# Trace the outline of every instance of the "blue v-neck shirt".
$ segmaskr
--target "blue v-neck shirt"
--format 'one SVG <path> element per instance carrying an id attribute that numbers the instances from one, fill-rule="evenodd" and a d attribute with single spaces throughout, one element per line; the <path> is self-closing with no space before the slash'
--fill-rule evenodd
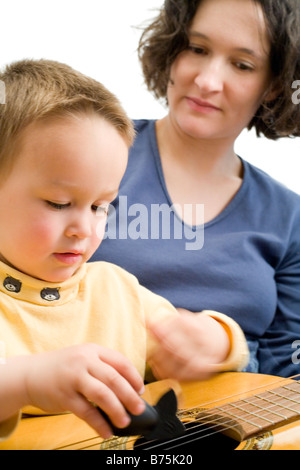
<path id="1" fill-rule="evenodd" d="M 142 120 L 135 122 L 137 133 L 136 141 L 130 152 L 128 167 L 121 184 L 119 196 L 115 202 L 108 220 L 106 238 L 91 260 L 105 260 L 119 265 L 137 276 L 141 284 L 166 298 L 175 306 L 197 312 L 206 309 L 218 311 L 228 315 L 238 322 L 248 339 L 253 359 L 247 370 L 276 375 L 289 376 L 300 373 L 300 197 L 257 168 L 243 160 L 244 176 L 241 188 L 225 209 L 211 222 L 193 227 L 184 224 L 173 206 L 165 184 L 155 132 L 155 121 Z"/>

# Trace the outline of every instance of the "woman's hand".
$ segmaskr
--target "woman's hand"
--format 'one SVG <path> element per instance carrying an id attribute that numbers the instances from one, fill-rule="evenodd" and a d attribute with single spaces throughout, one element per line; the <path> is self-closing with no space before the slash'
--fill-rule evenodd
<path id="1" fill-rule="evenodd" d="M 144 410 L 145 406 L 139 395 L 143 390 L 143 380 L 130 362 L 121 354 L 94 344 L 86 344 L 84 345 L 71 347 L 61 350 L 20 358 L 13 358 L 12 364 L 18 360 L 23 361 L 22 371 L 23 379 L 22 387 L 25 392 L 24 405 L 31 405 L 50 412 L 61 412 L 70 411 L 85 421 L 96 430 L 99 435 L 107 439 L 111 434 L 111 429 L 99 412 L 92 403 L 96 404 L 107 414 L 114 425 L 121 428 L 125 427 L 131 422 L 125 409 L 134 414 L 141 414 Z"/>
<path id="2" fill-rule="evenodd" d="M 180 316 L 167 320 L 160 324 L 152 325 L 148 326 L 157 341 L 157 345 L 148 361 L 156 378 L 161 379 L 168 377 L 183 381 L 186 380 L 200 380 L 208 378 L 217 371 L 217 365 L 223 362 L 229 353 L 230 343 L 227 333 L 220 323 L 207 315 L 203 314 L 196 314 L 179 308 Z"/>

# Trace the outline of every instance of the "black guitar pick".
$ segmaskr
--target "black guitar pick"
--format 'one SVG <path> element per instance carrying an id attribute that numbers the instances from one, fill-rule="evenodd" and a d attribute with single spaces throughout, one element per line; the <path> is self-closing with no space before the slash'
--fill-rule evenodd
<path id="1" fill-rule="evenodd" d="M 176 415 L 177 409 L 177 399 L 173 390 L 170 390 L 161 397 L 155 406 L 152 406 L 145 402 L 146 408 L 142 414 L 138 415 L 133 415 L 128 413 L 131 419 L 131 423 L 125 428 L 120 429 L 113 425 L 106 414 L 99 408 L 98 409 L 111 427 L 113 432 L 117 436 L 143 436 L 146 440 L 150 440 L 154 439 L 163 440 L 169 439 L 181 436 L 185 431 L 185 427 L 177 417 Z"/>

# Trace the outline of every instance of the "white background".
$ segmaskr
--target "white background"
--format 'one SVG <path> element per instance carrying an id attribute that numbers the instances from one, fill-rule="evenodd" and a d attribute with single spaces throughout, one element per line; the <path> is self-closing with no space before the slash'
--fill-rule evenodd
<path id="1" fill-rule="evenodd" d="M 100 81 L 118 96 L 127 112 L 131 118 L 161 118 L 167 111 L 149 94 L 144 86 L 136 52 L 138 42 L 141 32 L 140 28 L 156 15 L 156 11 L 162 4 L 164 0 L 0 0 L 0 68 L 13 61 L 28 58 L 38 59 L 43 58 L 61 61 Z M 263 138 L 257 139 L 254 132 L 249 133 L 245 131 L 237 141 L 236 150 L 242 157 L 258 166 L 292 189 L 300 194 L 300 139 L 284 139 L 274 142 Z"/>

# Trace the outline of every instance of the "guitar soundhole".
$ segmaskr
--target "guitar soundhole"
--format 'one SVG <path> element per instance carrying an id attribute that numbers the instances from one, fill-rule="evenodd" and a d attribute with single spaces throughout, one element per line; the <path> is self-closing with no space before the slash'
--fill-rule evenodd
<path id="1" fill-rule="evenodd" d="M 171 451 L 175 450 L 190 451 L 202 449 L 208 450 L 212 450 L 217 448 L 221 450 L 234 450 L 238 445 L 238 443 L 229 437 L 219 432 L 216 432 L 215 427 L 207 425 L 200 425 L 197 423 L 192 422 L 185 424 L 186 431 L 182 437 L 164 441 L 147 441 L 141 437 L 135 443 L 134 450 L 144 450 L 155 451 L 160 450 Z"/>

